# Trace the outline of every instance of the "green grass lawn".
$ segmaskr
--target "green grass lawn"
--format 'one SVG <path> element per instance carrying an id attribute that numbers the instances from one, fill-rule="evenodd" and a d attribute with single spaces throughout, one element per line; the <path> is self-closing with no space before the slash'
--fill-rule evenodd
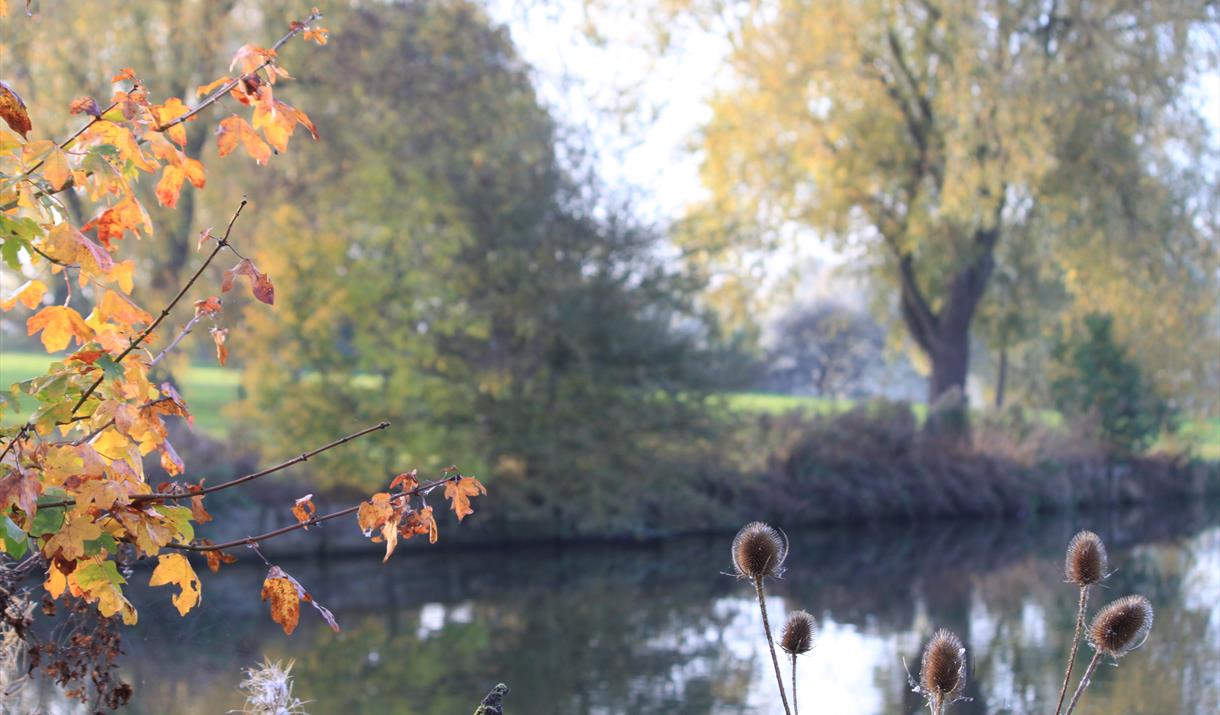
<path id="1" fill-rule="evenodd" d="M 183 395 L 196 420 L 196 427 L 213 436 L 223 437 L 227 428 L 221 414 L 221 408 L 237 399 L 240 374 L 238 370 L 207 366 L 191 366 L 181 371 L 177 376 L 177 386 Z M 28 379 L 45 372 L 48 365 L 56 360 L 58 356 L 5 350 L 0 352 L 0 386 L 6 389 L 10 384 Z M 23 410 L 32 411 L 34 404 L 33 398 L 22 398 Z M 25 415 L 10 415 L 5 415 L 5 422 L 18 423 Z"/>
<path id="2" fill-rule="evenodd" d="M 196 419 L 196 426 L 211 436 L 224 437 L 226 426 L 220 409 L 237 399 L 240 380 L 240 371 L 210 366 L 189 366 L 178 375 L 178 386 Z M 797 411 L 811 415 L 841 412 L 851 408 L 854 401 L 756 392 L 739 392 L 724 395 L 725 404 L 732 412 L 776 414 Z M 1157 446 L 1171 449 L 1189 447 L 1200 457 L 1220 461 L 1220 419 L 1184 420 L 1176 437 L 1164 440 Z M 53 356 L 26 352 L 0 351 L 0 386 L 6 387 L 12 383 L 43 373 Z M 1053 426 L 1062 422 L 1058 414 L 1048 411 L 1041 416 Z M 917 418 L 923 419 L 924 405 L 914 405 Z M 7 415 L 5 422 L 16 423 L 22 415 Z M 23 401 L 23 407 L 32 407 L 32 401 Z"/>

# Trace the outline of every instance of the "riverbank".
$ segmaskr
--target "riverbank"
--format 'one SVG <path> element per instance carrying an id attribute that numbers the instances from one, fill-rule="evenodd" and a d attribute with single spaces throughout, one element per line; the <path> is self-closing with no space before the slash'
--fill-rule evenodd
<path id="1" fill-rule="evenodd" d="M 554 477 L 539 475 L 521 481 L 484 474 L 490 493 L 476 504 L 476 513 L 460 525 L 447 512 L 439 521 L 442 544 L 450 545 L 546 542 L 639 542 L 695 533 L 732 531 L 746 521 L 762 519 L 793 528 L 843 523 L 917 521 L 931 518 L 1010 517 L 1128 505 L 1220 500 L 1220 464 L 1156 453 L 1117 459 L 1083 437 L 1054 430 L 1016 430 L 1010 425 L 979 424 L 966 442 L 932 437 L 919 429 L 909 409 L 891 403 L 834 415 L 763 417 L 737 424 L 712 456 L 736 455 L 735 459 L 709 459 L 691 466 L 696 471 L 668 481 L 658 475 L 651 493 L 627 495 L 636 500 L 622 506 L 635 519 L 619 519 L 616 529 L 596 528 L 578 522 L 549 520 L 537 505 L 522 507 L 533 495 L 525 489 L 551 477 L 580 481 L 580 473 Z M 292 522 L 292 500 L 312 490 L 305 466 L 298 471 L 210 497 L 209 508 L 219 519 L 199 530 L 210 539 L 224 541 L 266 532 Z M 341 521 L 268 541 L 264 550 L 277 556 L 362 553 L 382 548 L 363 537 L 353 522 Z M 190 463 L 209 463 L 212 483 L 258 469 L 249 457 L 225 469 L 213 459 L 220 447 L 205 440 L 191 445 Z M 348 491 L 314 496 L 320 514 L 353 504 L 360 495 Z"/>

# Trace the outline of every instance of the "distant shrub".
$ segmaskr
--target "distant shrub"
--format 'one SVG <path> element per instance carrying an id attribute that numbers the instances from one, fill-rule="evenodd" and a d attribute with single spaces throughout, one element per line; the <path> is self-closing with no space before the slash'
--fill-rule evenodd
<path id="1" fill-rule="evenodd" d="M 1060 341 L 1055 350 L 1054 357 L 1059 374 L 1052 382 L 1052 392 L 1057 408 L 1069 417 L 1084 418 L 1092 421 L 1098 434 L 1112 449 L 1128 453 L 1142 451 L 1164 430 L 1173 428 L 1173 413 L 1169 405 L 1159 397 L 1139 366 L 1129 356 L 1113 335 L 1113 321 L 1110 315 L 1091 314 L 1083 322 L 1083 331 Z"/>

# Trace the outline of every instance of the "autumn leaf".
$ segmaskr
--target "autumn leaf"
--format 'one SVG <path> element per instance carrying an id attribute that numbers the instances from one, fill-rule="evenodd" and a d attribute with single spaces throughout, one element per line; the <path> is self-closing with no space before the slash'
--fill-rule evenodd
<path id="1" fill-rule="evenodd" d="M 179 612 L 181 616 L 185 616 L 200 600 L 200 586 L 198 578 L 186 557 L 180 554 L 163 554 L 158 556 L 158 563 L 151 576 L 149 586 L 158 586 L 174 584 L 179 586 L 180 592 L 172 597 L 172 602 Z"/>
<path id="2" fill-rule="evenodd" d="M 381 534 L 386 543 L 386 549 L 383 563 L 387 562 L 397 545 L 399 533 L 399 525 L 401 518 L 401 512 L 395 508 L 390 516 L 381 527 Z"/>
<path id="3" fill-rule="evenodd" d="M 41 304 L 41 300 L 47 289 L 41 281 L 35 279 L 28 281 L 22 285 L 7 298 L 0 300 L 0 310 L 9 311 L 19 302 L 31 310 Z"/>
<path id="4" fill-rule="evenodd" d="M 116 291 L 108 290 L 103 293 L 95 311 L 98 321 L 112 322 L 124 326 L 133 326 L 137 324 L 151 324 L 154 319 L 152 315 L 137 306 L 128 298 Z M 98 329 L 100 322 L 87 320 L 86 322 Z"/>
<path id="5" fill-rule="evenodd" d="M 227 76 L 223 76 L 205 85 L 201 85 L 196 89 L 197 96 L 201 97 L 209 93 L 231 81 L 233 79 Z"/>
<path id="6" fill-rule="evenodd" d="M 17 93 L 6 83 L 0 80 L 0 118 L 3 118 L 10 128 L 25 138 L 32 127 L 25 103 Z"/>
<path id="7" fill-rule="evenodd" d="M 143 208 L 135 199 L 128 195 L 116 204 L 108 208 L 81 227 L 81 232 L 96 229 L 98 240 L 109 249 L 111 240 L 121 240 L 126 232 L 138 237 L 142 231 L 146 235 L 152 234 L 152 223 Z"/>
<path id="8" fill-rule="evenodd" d="M 116 83 L 129 80 L 136 80 L 136 76 L 133 68 L 127 67 L 121 69 L 117 74 L 112 77 L 111 82 Z"/>
<path id="9" fill-rule="evenodd" d="M 42 487 L 34 472 L 14 471 L 0 481 L 0 513 L 6 511 L 10 505 L 16 505 L 26 514 L 28 519 L 33 519 L 37 512 L 37 500 Z"/>
<path id="10" fill-rule="evenodd" d="M 160 463 L 165 472 L 171 476 L 176 476 L 181 474 L 185 471 L 185 466 L 182 460 L 170 442 L 166 439 L 161 445 L 161 452 Z"/>
<path id="11" fill-rule="evenodd" d="M 95 100 L 91 97 L 87 96 L 82 96 L 73 100 L 70 104 L 69 110 L 71 115 L 84 114 L 97 118 L 101 116 L 101 111 Z"/>
<path id="12" fill-rule="evenodd" d="M 58 191 L 65 185 L 72 176 L 66 153 L 59 146 L 54 146 L 50 151 L 44 161 L 42 168 L 43 176 L 54 190 Z"/>
<path id="13" fill-rule="evenodd" d="M 266 49 L 250 44 L 246 44 L 239 48 L 232 60 L 230 66 L 230 72 L 239 67 L 242 74 L 248 74 L 259 69 L 264 62 L 269 61 L 276 56 L 275 51 Z"/>
<path id="14" fill-rule="evenodd" d="M 229 554 L 222 551 L 208 551 L 204 553 L 208 563 L 209 570 L 213 572 L 218 572 L 221 564 L 231 564 L 236 562 L 237 558 Z"/>
<path id="15" fill-rule="evenodd" d="M 220 313 L 222 308 L 222 302 L 219 296 L 211 296 L 205 299 L 195 301 L 195 315 L 203 315 L 214 316 Z"/>
<path id="16" fill-rule="evenodd" d="M 241 275 L 250 278 L 253 295 L 259 300 L 269 305 L 274 304 L 274 288 L 268 276 L 258 270 L 250 259 L 242 259 L 237 265 L 226 271 L 222 280 L 221 291 L 226 293 L 232 289 L 236 276 Z"/>
<path id="17" fill-rule="evenodd" d="M 57 352 L 66 348 L 74 337 L 80 345 L 92 338 L 93 331 L 85 322 L 78 312 L 66 306 L 47 306 L 27 320 L 27 334 L 31 336 L 41 331 L 41 340 L 47 352 Z"/>
<path id="18" fill-rule="evenodd" d="M 313 494 L 308 494 L 294 501 L 292 512 L 298 522 L 303 524 L 310 521 L 316 514 L 316 509 L 312 501 Z"/>
<path id="19" fill-rule="evenodd" d="M 360 504 L 357 514 L 358 526 L 366 537 L 372 536 L 374 530 L 380 530 L 382 526 L 392 515 L 394 510 L 388 493 L 376 493 L 367 501 Z"/>
<path id="20" fill-rule="evenodd" d="M 177 97 L 172 97 L 163 104 L 151 106 L 151 112 L 156 121 L 158 129 L 178 118 L 189 113 L 189 108 Z M 172 141 L 181 146 L 186 146 L 187 138 L 184 123 L 179 123 L 167 129 L 166 133 Z"/>
<path id="21" fill-rule="evenodd" d="M 189 507 L 191 511 L 193 520 L 199 524 L 209 523 L 213 518 L 204 506 L 204 495 L 198 494 L 191 497 L 189 501 Z"/>
<path id="22" fill-rule="evenodd" d="M 409 472 L 399 474 L 390 482 L 390 489 L 392 490 L 396 487 L 400 487 L 400 493 L 410 491 L 414 489 L 418 486 L 417 471 L 413 469 Z"/>
<path id="23" fill-rule="evenodd" d="M 311 41 L 315 42 L 319 45 L 326 45 L 328 41 L 328 29 L 319 27 L 318 28 L 306 29 L 302 37 L 307 41 Z"/>
<path id="24" fill-rule="evenodd" d="M 221 121 L 217 130 L 219 156 L 225 157 L 240 145 L 259 164 L 266 164 L 271 155 L 271 148 L 254 130 L 245 119 L 236 115 L 232 115 Z"/>
<path id="25" fill-rule="evenodd" d="M 452 508 L 459 520 L 463 520 L 465 516 L 473 513 L 469 499 L 486 493 L 486 489 L 477 478 L 459 476 L 454 480 L 447 483 L 445 487 L 444 496 L 452 501 Z"/>
<path id="26" fill-rule="evenodd" d="M 270 608 L 273 621 L 281 625 L 286 635 L 291 635 L 299 621 L 299 606 L 300 598 L 293 583 L 283 576 L 275 576 L 276 572 L 283 572 L 277 567 L 272 567 L 264 581 L 261 596 L 263 601 L 270 601 Z"/>
<path id="27" fill-rule="evenodd" d="M 228 358 L 228 349 L 226 343 L 229 329 L 211 328 L 210 333 L 215 344 L 217 357 L 219 363 L 222 367 L 225 366 Z"/>
<path id="28" fill-rule="evenodd" d="M 404 539 L 408 539 L 418 534 L 428 534 L 430 544 L 435 544 L 438 538 L 438 530 L 433 514 L 432 507 L 425 507 L 410 513 L 401 522 L 399 533 Z"/>

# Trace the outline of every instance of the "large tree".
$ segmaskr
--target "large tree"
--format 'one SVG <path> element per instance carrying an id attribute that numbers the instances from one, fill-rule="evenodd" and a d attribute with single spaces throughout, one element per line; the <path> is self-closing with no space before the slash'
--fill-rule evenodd
<path id="1" fill-rule="evenodd" d="M 933 0 L 775 0 L 761 3 L 677 3 L 729 37 L 731 74 L 712 98 L 713 115 L 703 134 L 703 177 L 712 194 L 706 213 L 761 224 L 755 238 L 796 235 L 833 242 L 840 250 L 861 250 L 885 290 L 892 291 L 908 334 L 930 365 L 929 400 L 964 385 L 970 368 L 971 331 L 997 267 L 1018 259 L 1050 268 L 1053 281 L 1073 300 L 1096 301 L 1095 294 L 1123 286 L 1130 311 L 1142 286 L 1162 301 L 1169 290 L 1186 326 L 1144 320 L 1153 333 L 1187 335 L 1214 314 L 1215 276 L 1205 268 L 1214 258 L 1214 220 L 1198 200 L 1207 193 L 1206 179 L 1190 169 L 1207 146 L 1205 122 L 1186 99 L 1195 79 L 1214 59 L 1209 50 L 1217 16 L 1214 5 L 1189 1 Z M 737 241 L 734 248 L 756 249 L 759 243 Z"/>

